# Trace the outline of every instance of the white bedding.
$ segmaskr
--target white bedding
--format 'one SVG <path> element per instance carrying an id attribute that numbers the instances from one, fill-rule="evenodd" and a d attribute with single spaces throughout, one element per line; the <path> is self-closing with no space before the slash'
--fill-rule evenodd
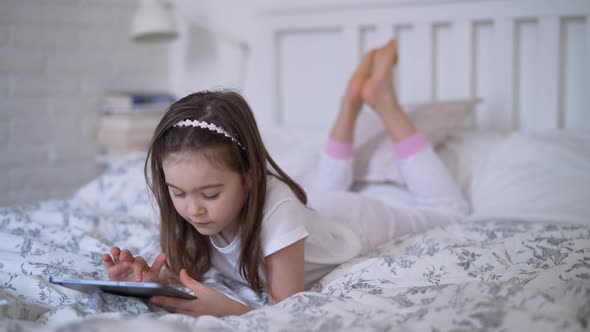
<path id="1" fill-rule="evenodd" d="M 549 222 L 590 223 L 590 136 L 579 134 L 568 134 L 561 132 L 531 135 L 514 134 L 497 146 L 489 158 L 485 159 L 470 186 L 470 196 L 474 212 L 472 219 L 483 219 L 491 217 L 508 217 Z"/>
<path id="2" fill-rule="evenodd" d="M 199 318 L 170 314 L 135 299 L 103 294 L 89 296 L 47 283 L 50 276 L 93 278 L 105 278 L 100 255 L 115 243 L 152 258 L 158 250 L 157 223 L 149 202 L 143 178 L 143 155 L 130 156 L 119 162 L 68 200 L 42 202 L 30 205 L 0 209 L 0 329 L 26 331 L 41 328 L 52 331 L 127 331 L 139 328 L 143 331 L 206 329 L 219 331 L 382 330 L 428 330 L 449 331 L 498 330 L 579 331 L 590 327 L 590 224 L 584 207 L 551 215 L 530 215 L 527 204 L 524 211 L 517 211 L 522 202 L 509 200 L 501 189 L 503 182 L 493 179 L 511 174 L 510 166 L 520 160 L 535 160 L 536 154 L 529 152 L 519 159 L 499 157 L 517 151 L 540 151 L 534 146 L 550 146 L 540 136 L 531 141 L 520 136 L 481 137 L 473 133 L 463 133 L 453 138 L 440 152 L 453 172 L 465 168 L 459 172 L 463 186 L 476 204 L 472 218 L 464 224 L 451 225 L 391 241 L 364 257 L 359 257 L 339 267 L 316 284 L 311 291 L 300 293 L 274 306 L 264 305 L 263 297 L 256 296 L 248 288 L 228 282 L 212 271 L 208 280 L 211 285 L 258 308 L 243 316 L 222 318 L 206 317 Z M 287 136 L 283 130 L 282 143 L 278 138 L 273 141 L 278 163 L 293 171 L 305 168 L 324 142 L 321 138 Z M 586 184 L 589 174 L 580 168 L 589 155 L 584 153 L 568 159 L 567 176 Z M 571 136 L 553 138 L 552 154 L 569 153 L 567 148 L 587 144 L 590 140 L 575 137 L 576 144 L 567 145 Z M 403 194 L 403 188 L 382 185 L 364 190 L 383 200 L 390 199 L 387 189 Z M 569 187 L 550 187 L 553 198 L 567 200 Z M 283 148 L 298 140 L 302 144 L 292 145 L 302 149 L 281 154 Z M 575 193 L 589 197 L 590 187 L 579 185 Z M 525 198 L 528 193 L 523 189 L 510 196 Z M 532 163 L 528 171 L 540 169 Z"/>

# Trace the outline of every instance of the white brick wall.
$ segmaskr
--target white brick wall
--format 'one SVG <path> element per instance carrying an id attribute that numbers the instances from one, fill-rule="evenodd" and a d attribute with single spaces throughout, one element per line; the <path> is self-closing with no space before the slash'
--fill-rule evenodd
<path id="1" fill-rule="evenodd" d="M 129 39 L 129 22 L 138 3 L 131 0 L 1 0 L 0 5 L 0 206 L 66 196 L 98 175 L 100 168 L 94 160 L 97 152 L 96 131 L 98 102 L 104 92 L 113 89 L 125 89 L 129 90 L 148 89 L 161 90 L 168 89 L 168 45 L 133 45 Z"/>

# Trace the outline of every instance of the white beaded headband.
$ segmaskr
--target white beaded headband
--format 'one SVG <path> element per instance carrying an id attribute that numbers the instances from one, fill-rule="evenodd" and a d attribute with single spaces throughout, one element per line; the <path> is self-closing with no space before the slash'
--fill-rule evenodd
<path id="1" fill-rule="evenodd" d="M 186 119 L 181 121 L 180 121 L 173 125 L 173 127 L 190 127 L 201 128 L 209 130 L 225 136 L 235 142 L 239 146 L 244 149 L 241 143 L 235 138 L 222 128 L 213 124 L 208 122 L 195 120 Z"/>

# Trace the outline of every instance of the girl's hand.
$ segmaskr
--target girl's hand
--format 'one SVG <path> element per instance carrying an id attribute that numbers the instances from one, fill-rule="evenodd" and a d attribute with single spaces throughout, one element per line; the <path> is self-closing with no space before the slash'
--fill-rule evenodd
<path id="1" fill-rule="evenodd" d="M 166 260 L 166 254 L 162 253 L 156 257 L 151 267 L 147 263 L 143 257 L 139 256 L 134 257 L 128 249 L 121 250 L 117 247 L 113 247 L 111 250 L 112 257 L 108 254 L 103 255 L 103 262 L 110 280 L 123 281 L 150 282 L 157 282 L 161 270 Z"/>
<path id="2" fill-rule="evenodd" d="M 165 308 L 170 312 L 186 314 L 192 316 L 211 315 L 219 317 L 230 315 L 239 315 L 248 312 L 251 308 L 229 298 L 220 292 L 201 283 L 195 280 L 189 276 L 185 269 L 182 269 L 180 273 L 180 280 L 187 288 L 191 289 L 198 298 L 194 300 L 187 300 L 170 297 L 156 296 L 150 298 L 149 302 Z"/>

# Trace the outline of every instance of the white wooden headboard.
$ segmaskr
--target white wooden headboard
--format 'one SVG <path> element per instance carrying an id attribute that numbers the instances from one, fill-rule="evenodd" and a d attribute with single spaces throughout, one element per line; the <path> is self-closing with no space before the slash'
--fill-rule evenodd
<path id="1" fill-rule="evenodd" d="M 284 7 L 268 4 L 257 16 L 259 35 L 253 44 L 251 62 L 252 68 L 246 93 L 261 123 L 277 123 L 294 127 L 326 129 L 330 125 L 338 109 L 339 100 L 349 76 L 365 51 L 382 44 L 391 37 L 397 38 L 400 45 L 400 62 L 395 74 L 401 103 L 479 97 L 484 101 L 477 109 L 474 127 L 530 131 L 562 128 L 570 130 L 590 130 L 590 0 L 465 0 L 393 1 L 385 4 L 372 2 L 370 6 L 346 5 Z"/>

